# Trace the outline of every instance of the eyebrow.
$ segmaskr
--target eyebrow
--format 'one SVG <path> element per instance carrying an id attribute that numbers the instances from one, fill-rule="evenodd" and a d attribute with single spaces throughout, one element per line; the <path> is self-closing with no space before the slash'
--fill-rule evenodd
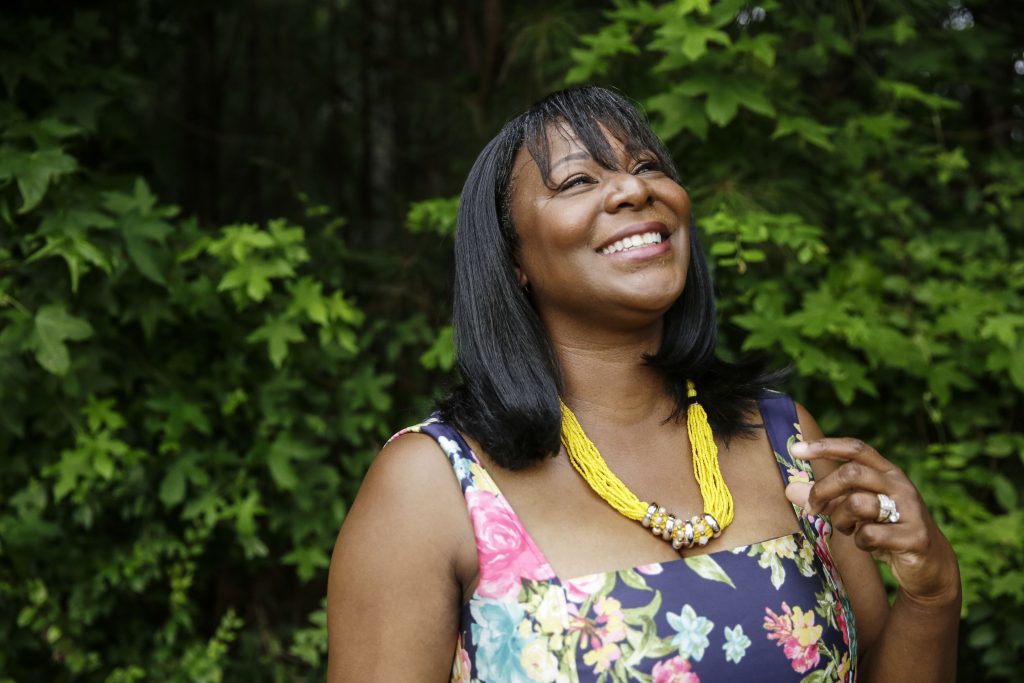
<path id="1" fill-rule="evenodd" d="M 591 155 L 587 152 L 583 151 L 577 151 L 569 154 L 552 164 L 550 168 L 553 170 L 555 167 L 573 160 L 590 159 Z"/>

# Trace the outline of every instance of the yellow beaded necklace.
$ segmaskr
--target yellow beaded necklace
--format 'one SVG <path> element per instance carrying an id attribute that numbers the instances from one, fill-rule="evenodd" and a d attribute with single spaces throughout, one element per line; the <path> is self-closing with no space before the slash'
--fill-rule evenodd
<path id="1" fill-rule="evenodd" d="M 706 413 L 701 405 L 694 400 L 687 409 L 687 427 L 692 447 L 694 475 L 699 487 L 705 507 L 703 514 L 686 520 L 669 513 L 658 504 L 641 501 L 609 468 L 595 445 L 586 435 L 572 411 L 561 400 L 562 420 L 561 438 L 573 466 L 596 493 L 623 516 L 638 521 L 668 542 L 678 551 L 704 545 L 712 538 L 717 537 L 732 521 L 734 516 L 733 499 L 719 468 L 718 453 Z M 688 397 L 696 398 L 696 390 L 692 381 L 687 381 Z"/>

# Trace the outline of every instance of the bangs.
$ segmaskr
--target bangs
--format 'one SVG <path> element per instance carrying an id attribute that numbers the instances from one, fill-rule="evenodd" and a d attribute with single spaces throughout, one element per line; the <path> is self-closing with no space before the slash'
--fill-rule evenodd
<path id="1" fill-rule="evenodd" d="M 609 169 L 617 169 L 620 165 L 615 152 L 605 135 L 605 130 L 623 145 L 631 160 L 646 154 L 654 155 L 665 173 L 678 183 L 678 174 L 664 145 L 652 131 L 645 117 L 623 96 L 608 90 L 596 88 L 574 88 L 556 93 L 541 101 L 523 115 L 523 141 L 539 169 L 545 184 L 550 185 L 551 154 L 550 149 L 550 135 L 556 133 L 568 140 L 573 139 L 585 149 L 598 164 Z"/>

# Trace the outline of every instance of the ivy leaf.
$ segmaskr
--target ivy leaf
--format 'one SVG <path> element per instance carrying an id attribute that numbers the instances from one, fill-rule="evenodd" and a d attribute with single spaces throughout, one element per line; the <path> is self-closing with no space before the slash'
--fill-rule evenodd
<path id="1" fill-rule="evenodd" d="M 781 37 L 777 35 L 768 33 L 763 33 L 752 38 L 749 34 L 745 34 L 735 43 L 735 50 L 742 52 L 748 52 L 767 67 L 773 67 L 775 64 L 776 53 L 774 44 L 780 41 Z"/>
<path id="2" fill-rule="evenodd" d="M 34 152 L 24 157 L 17 173 L 17 184 L 23 200 L 23 204 L 18 210 L 18 214 L 24 214 L 35 208 L 44 197 L 50 184 L 55 178 L 73 171 L 77 168 L 76 160 L 57 149 L 48 149 Z"/>
<path id="3" fill-rule="evenodd" d="M 429 233 L 441 236 L 449 236 L 454 235 L 459 201 L 459 196 L 447 198 L 439 198 L 412 203 L 406 215 L 406 225 L 411 233 Z"/>
<path id="4" fill-rule="evenodd" d="M 699 101 L 690 96 L 686 96 L 676 93 L 664 93 L 647 99 L 647 109 L 656 115 L 654 122 L 654 126 L 658 135 L 663 139 L 671 139 L 685 129 L 689 130 L 697 137 L 702 140 L 706 139 L 708 128 L 708 120 Z"/>
<path id="5" fill-rule="evenodd" d="M 680 47 L 681 52 L 691 61 L 696 61 L 708 51 L 708 43 L 716 43 L 726 46 L 732 44 L 729 36 L 725 33 L 710 27 L 695 25 L 686 32 Z"/>
<path id="6" fill-rule="evenodd" d="M 322 284 L 309 277 L 303 277 L 296 282 L 289 284 L 288 289 L 292 296 L 292 301 L 289 307 L 289 313 L 304 313 L 312 321 L 322 326 L 329 324 L 327 306 L 322 291 Z"/>
<path id="7" fill-rule="evenodd" d="M 877 86 L 881 91 L 889 93 L 897 100 L 912 101 L 920 103 L 934 110 L 947 109 L 960 109 L 960 102 L 932 94 L 926 93 L 916 86 L 907 82 L 884 79 L 878 79 Z"/>
<path id="8" fill-rule="evenodd" d="M 787 135 L 795 134 L 808 142 L 828 151 L 834 150 L 830 137 L 835 132 L 833 128 L 822 124 L 809 117 L 801 116 L 780 116 L 775 130 L 772 135 L 772 139 L 778 139 Z"/>
<path id="9" fill-rule="evenodd" d="M 218 291 L 240 289 L 244 288 L 246 294 L 250 300 L 258 302 L 263 300 L 273 288 L 272 279 L 288 277 L 294 275 L 294 270 L 288 262 L 282 259 L 276 259 L 271 261 L 255 260 L 248 260 L 227 272 L 218 285 Z"/>
<path id="10" fill-rule="evenodd" d="M 300 580 L 305 582 L 314 578 L 318 572 L 328 568 L 331 559 L 323 549 L 316 547 L 299 547 L 289 552 L 282 557 L 282 563 L 296 565 L 296 572 Z"/>
<path id="11" fill-rule="evenodd" d="M 46 235 L 44 246 L 29 256 L 25 262 L 30 263 L 51 256 L 58 256 L 64 259 L 68 269 L 72 293 L 77 293 L 80 279 L 83 274 L 88 271 L 90 266 L 95 266 L 109 274 L 112 270 L 111 264 L 106 254 L 84 236 L 80 234 L 68 234 L 66 235 Z"/>
<path id="12" fill-rule="evenodd" d="M 732 87 L 725 86 L 712 89 L 708 94 L 705 108 L 709 119 L 721 127 L 725 126 L 736 116 L 741 100 L 736 91 Z"/>
<path id="13" fill-rule="evenodd" d="M 431 346 L 420 357 L 420 362 L 426 369 L 441 369 L 448 372 L 455 365 L 453 329 L 449 324 L 440 330 Z"/>
<path id="14" fill-rule="evenodd" d="M 288 347 L 290 343 L 304 341 L 306 337 L 299 326 L 282 317 L 269 319 L 246 338 L 251 343 L 262 341 L 267 341 L 269 357 L 275 368 L 280 368 L 288 354 Z"/>
<path id="15" fill-rule="evenodd" d="M 65 341 L 81 341 L 93 335 L 93 329 L 87 321 L 68 314 L 63 304 L 55 304 L 42 307 L 37 312 L 35 318 L 35 355 L 40 365 L 53 374 L 65 375 L 70 366 L 70 358 Z"/>
<path id="16" fill-rule="evenodd" d="M 148 279 L 158 284 L 167 285 L 166 280 L 157 261 L 157 251 L 152 242 L 136 234 L 124 233 L 123 237 L 126 251 L 140 273 Z"/>

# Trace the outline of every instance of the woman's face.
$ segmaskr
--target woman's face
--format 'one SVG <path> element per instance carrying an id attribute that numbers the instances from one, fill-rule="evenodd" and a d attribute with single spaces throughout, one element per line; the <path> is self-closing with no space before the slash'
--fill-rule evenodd
<path id="1" fill-rule="evenodd" d="M 616 155 L 616 169 L 606 169 L 593 158 L 571 132 L 549 127 L 550 159 L 550 187 L 543 182 L 542 173 L 524 145 L 515 158 L 511 184 L 511 216 L 519 237 L 518 270 L 521 285 L 529 285 L 534 304 L 547 327 L 564 320 L 577 324 L 624 327 L 647 326 L 658 320 L 682 292 L 688 269 L 690 204 L 686 191 L 663 171 L 653 151 L 628 155 L 622 142 L 605 133 Z"/>

